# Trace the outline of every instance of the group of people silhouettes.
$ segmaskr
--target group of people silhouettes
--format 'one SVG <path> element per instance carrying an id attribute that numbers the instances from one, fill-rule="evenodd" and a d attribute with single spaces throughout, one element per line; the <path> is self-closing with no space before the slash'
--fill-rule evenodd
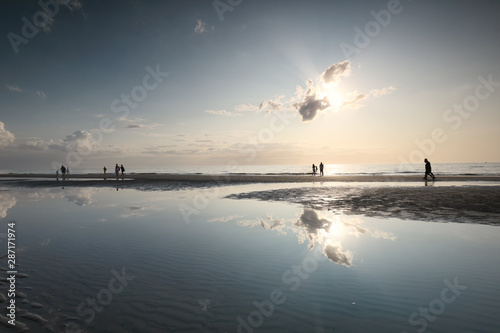
<path id="1" fill-rule="evenodd" d="M 429 176 L 433 179 L 431 180 L 435 180 L 436 177 L 435 176 L 432 172 L 431 164 L 427 158 L 424 159 L 425 167 L 425 174 L 423 179 L 425 180 L 429 179 L 426 177 Z M 314 164 L 312 164 L 312 175 L 314 176 L 317 174 L 318 170 L 318 166 L 317 166 Z M 324 174 L 324 166 L 322 162 L 319 165 L 319 170 L 320 176 L 323 176 Z"/>
<path id="2" fill-rule="evenodd" d="M 118 179 L 121 171 L 122 180 L 123 179 L 125 171 L 123 164 L 120 165 L 120 167 L 117 163 L 115 166 L 115 171 L 116 179 Z M 106 179 L 107 173 L 107 169 L 105 165 L 103 168 L 104 176 L 105 181 Z"/>
<path id="3" fill-rule="evenodd" d="M 62 176 L 62 180 L 65 180 L 69 178 L 70 171 L 68 167 L 63 166 L 65 165 L 61 165 L 60 169 L 56 170 L 56 177 L 58 181 L 59 179 L 59 172 L 60 172 Z M 123 179 L 125 171 L 123 164 L 120 165 L 120 167 L 117 163 L 115 166 L 115 171 L 116 179 L 118 180 L 121 171 L 122 180 Z M 103 169 L 104 175 L 104 180 L 106 180 L 107 176 L 107 169 L 104 165 Z"/>
<path id="4" fill-rule="evenodd" d="M 324 174 L 324 164 L 321 162 L 320 161 L 319 168 L 320 176 L 323 176 Z M 315 176 L 318 170 L 318 167 L 314 164 L 312 164 L 312 175 Z"/>

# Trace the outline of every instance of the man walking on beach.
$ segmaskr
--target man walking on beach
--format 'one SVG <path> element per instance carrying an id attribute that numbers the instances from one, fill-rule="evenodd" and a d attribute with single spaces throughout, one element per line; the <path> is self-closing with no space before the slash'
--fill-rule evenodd
<path id="1" fill-rule="evenodd" d="M 65 169 L 64 165 L 61 166 L 62 179 L 65 180 L 66 176 L 66 167 Z"/>
<path id="2" fill-rule="evenodd" d="M 321 162 L 319 166 L 320 172 L 320 176 L 323 176 L 324 174 L 323 169 L 324 171 L 324 166 L 322 162 Z"/>
<path id="3" fill-rule="evenodd" d="M 426 158 L 424 159 L 425 165 L 425 175 L 423 179 L 427 180 L 427 175 L 430 175 L 432 178 L 432 180 L 436 179 L 431 170 L 431 164 Z"/>

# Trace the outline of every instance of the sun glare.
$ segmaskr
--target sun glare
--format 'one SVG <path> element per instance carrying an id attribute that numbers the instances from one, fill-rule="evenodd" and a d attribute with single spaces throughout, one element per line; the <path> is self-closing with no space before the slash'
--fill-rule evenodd
<path id="1" fill-rule="evenodd" d="M 343 103 L 343 99 L 341 93 L 336 90 L 334 86 L 328 85 L 327 85 L 323 87 L 323 88 L 320 95 L 323 99 L 324 98 L 326 97 L 329 103 L 330 107 L 330 108 L 333 112 L 337 112 L 342 104 Z"/>
<path id="2" fill-rule="evenodd" d="M 332 90 L 330 92 L 329 90 L 327 97 L 330 103 L 332 111 L 337 112 L 340 107 L 342 104 L 342 98 L 341 94 L 338 91 Z"/>

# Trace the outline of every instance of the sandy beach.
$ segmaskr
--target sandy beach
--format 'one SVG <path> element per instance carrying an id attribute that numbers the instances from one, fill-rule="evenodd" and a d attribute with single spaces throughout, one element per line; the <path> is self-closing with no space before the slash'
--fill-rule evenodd
<path id="1" fill-rule="evenodd" d="M 313 176 L 309 174 L 241 174 L 237 173 L 233 174 L 214 175 L 206 174 L 171 174 L 142 173 L 138 174 L 125 174 L 123 177 L 119 175 L 119 181 L 124 180 L 132 181 L 136 184 L 149 182 L 174 181 L 208 182 L 219 183 L 282 183 L 305 182 L 417 182 L 415 181 L 424 182 L 421 176 L 389 175 L 349 175 L 327 176 Z M 460 175 L 453 175 L 439 176 L 439 174 L 434 182 L 453 181 L 475 181 L 500 182 L 500 176 Z M 88 184 L 101 183 L 104 179 L 103 174 L 72 174 L 67 177 L 67 184 L 75 183 L 79 180 L 85 180 Z M 11 174 L 0 174 L 0 180 L 5 179 L 47 179 L 56 180 L 55 174 Z M 114 174 L 108 174 L 106 178 L 109 181 L 117 180 Z M 63 177 L 59 174 L 59 181 Z"/>
<path id="2" fill-rule="evenodd" d="M 243 174 L 212 175 L 202 174 L 132 174 L 121 177 L 108 177 L 105 181 L 102 174 L 82 174 L 70 175 L 69 179 L 62 181 L 60 176 L 58 182 L 53 175 L 43 174 L 2 174 L 0 178 L 0 185 L 11 187 L 36 188 L 51 187 L 86 187 L 132 189 L 143 191 L 169 191 L 208 188 L 222 186 L 235 186 L 249 184 L 271 184 L 270 190 L 239 193 L 237 189 L 228 199 L 251 199 L 267 201 L 283 201 L 301 205 L 318 210 L 330 210 L 340 214 L 348 214 L 406 219 L 490 224 L 495 225 L 500 224 L 500 177 L 492 176 L 440 176 L 434 181 L 424 181 L 420 176 L 375 176 L 371 175 L 335 176 L 288 175 L 268 174 L 263 175 Z M 282 188 L 287 183 L 304 185 L 300 187 L 293 185 L 288 188 Z M 272 183 L 281 184 L 279 189 L 272 189 Z"/>
<path id="3" fill-rule="evenodd" d="M 419 177 L 348 176 L 316 177 L 308 175 L 224 175 L 139 174 L 105 180 L 98 174 L 70 175 L 70 180 L 56 181 L 54 175 L 9 175 L 0 176 L 0 218 L 14 224 L 20 240 L 15 251 L 19 259 L 16 329 L 37 332 L 62 332 L 73 326 L 75 331 L 116 332 L 144 331 L 164 332 L 166 328 L 187 328 L 191 331 L 232 332 L 257 309 L 254 302 L 268 300 L 271 290 L 280 289 L 287 298 L 264 323 L 262 331 L 308 331 L 315 326 L 316 304 L 321 304 L 323 313 L 346 312 L 354 316 L 320 317 L 326 327 L 336 327 L 347 332 L 354 322 L 359 323 L 355 331 L 400 332 L 406 328 L 408 315 L 422 304 L 427 305 L 440 290 L 428 290 L 429 280 L 421 279 L 423 271 L 439 284 L 451 272 L 467 283 L 468 290 L 480 290 L 463 295 L 463 307 L 469 317 L 457 316 L 441 324 L 448 329 L 459 317 L 461 325 L 476 326 L 475 319 L 493 327 L 498 320 L 489 310 L 499 296 L 494 277 L 498 275 L 498 267 L 492 264 L 498 251 L 498 226 L 500 222 L 500 183 L 497 177 L 449 176 L 427 184 Z M 311 273 L 302 280 L 289 272 L 299 264 Z M 0 278 L 0 303 L 8 298 L 6 278 Z M 378 331 L 370 319 L 360 316 L 361 312 L 380 316 Z M 118 272 L 130 277 L 122 287 L 113 280 Z M 0 254 L 0 270 L 6 271 L 7 254 L 4 249 Z M 101 301 L 102 311 L 94 311 L 88 300 Z M 4 314 L 0 318 L 0 327 L 11 329 Z M 183 218 L 181 207 L 190 209 L 189 221 Z M 0 245 L 5 243 L 6 232 L 0 230 Z M 385 315 L 391 305 L 392 316 Z M 318 259 L 311 253 L 314 246 Z M 110 281 L 116 284 L 109 290 Z"/>

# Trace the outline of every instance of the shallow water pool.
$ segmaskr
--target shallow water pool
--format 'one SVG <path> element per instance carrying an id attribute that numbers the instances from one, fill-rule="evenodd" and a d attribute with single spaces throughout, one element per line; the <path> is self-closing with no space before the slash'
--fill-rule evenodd
<path id="1" fill-rule="evenodd" d="M 335 214 L 281 202 L 223 199 L 227 194 L 273 186 L 267 185 L 230 186 L 218 189 L 153 192 L 92 187 L 6 190 L 0 192 L 0 256 L 7 255 L 9 222 L 15 228 L 16 298 L 8 297 L 8 257 L 0 259 L 4 305 L 15 299 L 17 328 L 25 326 L 31 332 L 331 332 L 496 332 L 500 329 L 498 315 L 500 229 L 494 226 L 427 222 Z M 212 191 L 212 195 L 199 196 L 200 191 Z M 7 322 L 2 329 L 14 331 Z M 5 322 L 8 312 L 1 312 Z"/>

